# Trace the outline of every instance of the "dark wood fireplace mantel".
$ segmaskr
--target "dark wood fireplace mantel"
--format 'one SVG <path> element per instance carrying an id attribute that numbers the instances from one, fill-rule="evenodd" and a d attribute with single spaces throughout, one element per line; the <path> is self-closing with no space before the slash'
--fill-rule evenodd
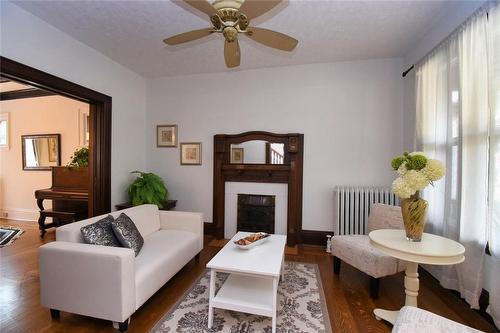
<path id="1" fill-rule="evenodd" d="M 302 243 L 301 237 L 302 221 L 302 190 L 303 168 L 303 134 L 280 134 L 257 131 L 238 134 L 219 134 L 214 136 L 214 164 L 213 207 L 213 221 L 215 229 L 215 236 L 219 239 L 224 238 L 225 182 L 286 183 L 288 187 L 287 228 L 287 242 L 288 246 L 294 246 L 298 243 Z M 260 140 L 272 143 L 282 143 L 284 147 L 284 164 L 274 164 L 231 164 L 231 144 L 238 144 L 254 140 Z"/>

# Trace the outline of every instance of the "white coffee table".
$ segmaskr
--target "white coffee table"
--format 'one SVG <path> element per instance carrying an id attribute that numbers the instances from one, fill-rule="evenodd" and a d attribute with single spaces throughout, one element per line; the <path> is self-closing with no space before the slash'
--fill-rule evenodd
<path id="1" fill-rule="evenodd" d="M 240 249 L 232 242 L 251 234 L 247 232 L 238 232 L 210 261 L 207 266 L 210 270 L 208 329 L 212 327 L 213 322 L 214 308 L 231 310 L 265 316 L 272 317 L 272 332 L 276 333 L 277 293 L 279 278 L 283 274 L 284 264 L 284 253 L 286 241 L 286 235 L 272 235 L 262 244 L 247 250 Z M 215 294 L 216 272 L 222 272 L 230 274 L 217 293 Z"/>
<path id="2" fill-rule="evenodd" d="M 457 264 L 464 261 L 465 248 L 459 243 L 450 239 L 432 234 L 424 233 L 421 242 L 411 242 L 406 239 L 406 235 L 404 230 L 387 229 L 379 229 L 369 233 L 369 237 L 373 246 L 386 253 L 396 258 L 407 261 L 407 265 L 404 282 L 406 298 L 405 299 L 405 305 L 417 307 L 417 298 L 419 289 L 418 268 L 418 264 L 447 265 Z M 374 314 L 377 319 L 383 319 L 394 324 L 399 311 L 392 311 L 381 309 L 375 309 Z"/>

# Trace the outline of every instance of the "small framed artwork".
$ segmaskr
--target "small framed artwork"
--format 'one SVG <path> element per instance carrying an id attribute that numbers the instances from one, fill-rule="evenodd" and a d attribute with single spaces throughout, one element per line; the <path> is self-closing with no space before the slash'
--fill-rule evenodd
<path id="1" fill-rule="evenodd" d="M 190 142 L 188 143 L 181 143 L 180 146 L 180 159 L 181 165 L 201 165 L 201 142 Z"/>
<path id="2" fill-rule="evenodd" d="M 87 110 L 79 110 L 79 145 L 83 147 L 84 146 L 89 147 L 89 141 L 90 137 L 89 133 L 90 117 L 90 112 L 87 108 Z"/>
<path id="3" fill-rule="evenodd" d="M 233 164 L 240 164 L 244 163 L 244 148 L 232 148 L 231 151 L 231 159 L 230 163 Z"/>
<path id="4" fill-rule="evenodd" d="M 157 147 L 177 147 L 177 125 L 157 125 Z"/>

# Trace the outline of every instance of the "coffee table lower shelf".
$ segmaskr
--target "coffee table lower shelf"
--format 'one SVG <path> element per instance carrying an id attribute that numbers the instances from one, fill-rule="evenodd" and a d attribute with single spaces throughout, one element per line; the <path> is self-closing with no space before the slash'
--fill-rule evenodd
<path id="1" fill-rule="evenodd" d="M 237 274 L 230 274 L 212 301 L 212 306 L 215 308 L 231 310 L 259 315 L 272 317 L 275 312 L 273 300 L 274 295 L 273 290 L 273 278 L 256 277 Z"/>

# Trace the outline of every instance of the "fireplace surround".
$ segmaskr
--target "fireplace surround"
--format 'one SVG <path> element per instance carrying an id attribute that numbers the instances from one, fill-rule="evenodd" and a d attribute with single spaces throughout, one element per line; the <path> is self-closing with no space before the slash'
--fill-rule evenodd
<path id="1" fill-rule="evenodd" d="M 303 134 L 292 133 L 286 134 L 280 134 L 257 131 L 238 134 L 218 134 L 214 136 L 213 220 L 215 236 L 219 239 L 224 238 L 225 198 L 225 182 L 284 183 L 288 185 L 287 219 L 287 245 L 292 246 L 302 242 L 300 233 L 302 228 L 302 188 L 303 166 Z M 283 144 L 284 155 L 282 164 L 243 164 L 231 163 L 231 145 L 241 144 L 253 140 L 260 140 L 275 144 Z"/>

